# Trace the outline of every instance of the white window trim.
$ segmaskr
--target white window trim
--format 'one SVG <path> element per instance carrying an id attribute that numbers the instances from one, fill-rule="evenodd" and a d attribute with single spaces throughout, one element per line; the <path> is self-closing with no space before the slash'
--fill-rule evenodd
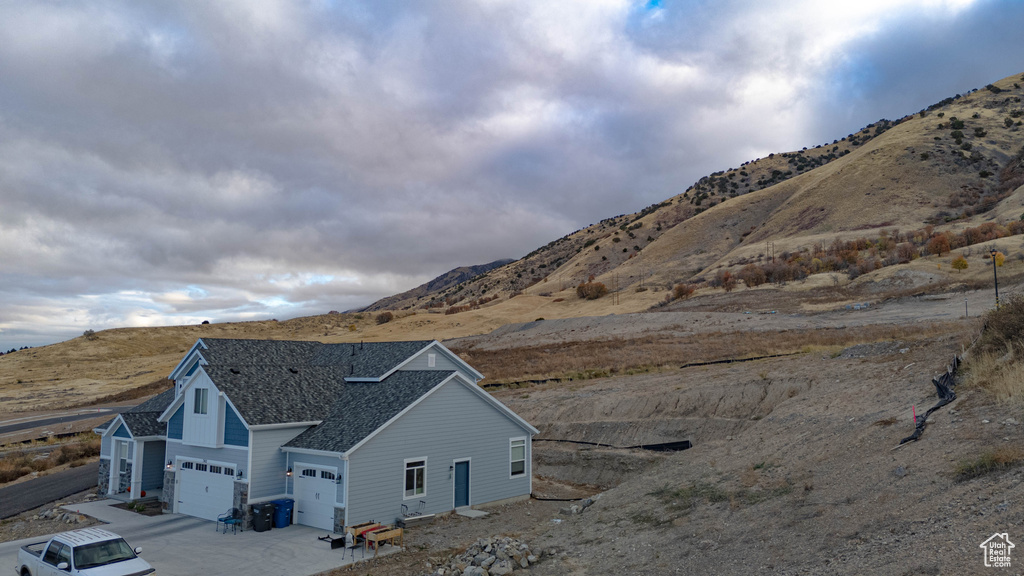
<path id="1" fill-rule="evenodd" d="M 520 478 L 527 475 L 528 467 L 527 462 L 528 458 L 527 441 L 527 437 L 514 437 L 509 439 L 509 479 Z M 520 441 L 523 441 L 523 472 L 516 474 L 512 474 L 512 463 L 519 460 L 513 460 L 512 453 L 513 443 Z"/>
<path id="2" fill-rule="evenodd" d="M 195 387 L 193 395 L 193 416 L 209 416 L 209 389 L 204 387 Z M 200 404 L 199 400 L 201 395 L 203 402 Z M 200 405 L 202 408 L 202 412 L 199 411 Z"/>
<path id="3" fill-rule="evenodd" d="M 428 368 L 435 368 L 436 366 L 436 354 L 434 353 L 428 353 L 427 356 L 427 364 Z"/>
<path id="4" fill-rule="evenodd" d="M 424 499 L 427 494 L 427 458 L 425 455 L 424 457 L 408 458 L 404 460 L 402 471 L 402 494 L 403 500 Z M 422 471 L 423 469 L 423 489 L 422 493 L 410 495 L 406 495 L 406 474 L 408 471 L 408 464 L 412 462 L 418 462 L 423 461 Z"/>

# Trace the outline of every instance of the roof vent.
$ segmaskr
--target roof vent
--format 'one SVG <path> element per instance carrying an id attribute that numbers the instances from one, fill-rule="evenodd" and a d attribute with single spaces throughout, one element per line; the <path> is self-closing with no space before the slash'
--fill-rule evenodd
<path id="1" fill-rule="evenodd" d="M 240 374 L 240 372 L 238 369 L 234 368 L 230 368 L 230 372 L 233 374 Z"/>
<path id="2" fill-rule="evenodd" d="M 291 367 L 287 369 L 289 370 L 289 372 L 293 374 L 298 374 L 299 372 L 299 370 L 297 368 Z"/>

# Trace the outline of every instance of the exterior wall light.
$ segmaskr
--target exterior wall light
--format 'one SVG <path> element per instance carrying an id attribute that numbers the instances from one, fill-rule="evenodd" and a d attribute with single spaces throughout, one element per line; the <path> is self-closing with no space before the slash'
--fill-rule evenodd
<path id="1" fill-rule="evenodd" d="M 166 467 L 168 470 L 173 469 L 173 462 L 170 460 L 168 460 Z"/>
<path id="2" fill-rule="evenodd" d="M 292 468 L 289 467 L 287 470 L 286 475 L 287 477 L 291 477 L 293 472 L 292 473 Z"/>

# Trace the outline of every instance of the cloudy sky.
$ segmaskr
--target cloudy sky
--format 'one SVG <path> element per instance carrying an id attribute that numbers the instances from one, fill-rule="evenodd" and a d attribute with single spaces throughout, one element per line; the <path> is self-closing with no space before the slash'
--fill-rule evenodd
<path id="1" fill-rule="evenodd" d="M 453 267 L 523 255 L 540 245 L 602 218 L 635 211 L 684 190 L 700 176 L 770 153 L 830 142 L 882 117 L 898 118 L 944 98 L 1024 70 L 1024 2 L 985 0 L 705 0 L 596 0 L 358 1 L 58 2 L 0 2 L 0 349 L 46 344 L 104 328 L 292 317 L 349 309 L 411 287 Z"/>

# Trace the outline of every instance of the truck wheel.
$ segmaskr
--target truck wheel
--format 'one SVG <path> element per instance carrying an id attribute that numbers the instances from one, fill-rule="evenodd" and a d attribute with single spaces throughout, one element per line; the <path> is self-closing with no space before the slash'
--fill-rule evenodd
<path id="1" fill-rule="evenodd" d="M 32 576 L 31 573 L 27 567 L 23 567 L 21 571 L 21 576 Z"/>

